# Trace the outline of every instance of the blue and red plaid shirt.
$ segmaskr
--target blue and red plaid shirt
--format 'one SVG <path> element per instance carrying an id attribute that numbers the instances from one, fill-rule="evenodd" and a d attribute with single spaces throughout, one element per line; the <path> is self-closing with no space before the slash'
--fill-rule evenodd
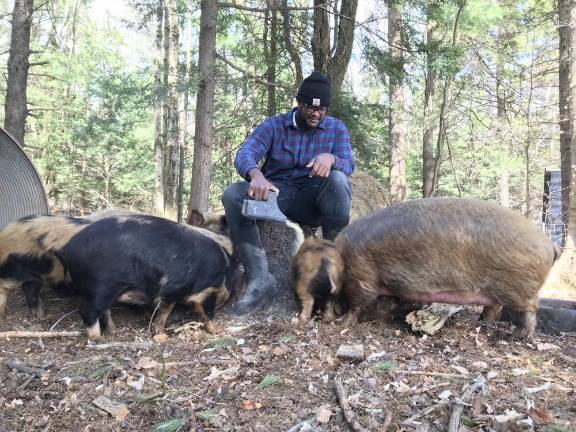
<path id="1" fill-rule="evenodd" d="M 296 108 L 287 113 L 274 116 L 267 119 L 259 125 L 245 141 L 237 153 L 235 160 L 235 166 L 240 176 L 246 179 L 249 171 L 258 166 L 258 162 L 265 158 L 265 162 L 261 169 L 264 175 L 269 181 L 286 182 L 297 182 L 309 176 L 311 168 L 306 168 L 307 164 L 316 156 L 322 153 L 329 153 L 335 156 L 336 163 L 332 168 L 343 172 L 347 175 L 352 174 L 355 166 L 351 149 L 348 130 L 340 120 L 327 116 L 319 124 L 316 128 L 306 130 L 296 126 L 294 115 Z"/>

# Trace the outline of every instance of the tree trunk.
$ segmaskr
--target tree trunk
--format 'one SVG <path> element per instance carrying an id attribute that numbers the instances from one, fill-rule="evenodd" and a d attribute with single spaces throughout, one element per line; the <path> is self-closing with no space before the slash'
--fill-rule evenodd
<path id="1" fill-rule="evenodd" d="M 22 146 L 24 146 L 24 137 L 26 118 L 28 113 L 27 108 L 27 86 L 29 67 L 30 43 L 30 33 L 32 24 L 33 4 L 33 0 L 15 0 L 12 18 L 12 26 L 8 65 L 8 72 L 5 103 L 5 110 L 4 129 Z"/>
<path id="2" fill-rule="evenodd" d="M 201 9 L 198 64 L 199 68 L 199 79 L 196 109 L 194 155 L 190 199 L 190 208 L 204 211 L 208 210 L 209 196 L 209 184 L 211 172 L 212 145 L 213 135 L 214 96 L 215 86 L 215 60 L 217 0 L 201 0 Z"/>
<path id="3" fill-rule="evenodd" d="M 497 109 L 497 134 L 498 140 L 508 147 L 508 156 L 510 156 L 511 152 L 508 138 L 504 134 L 504 125 L 507 120 L 505 87 L 503 83 L 505 74 L 505 56 L 511 35 L 508 29 L 509 22 L 505 19 L 500 25 L 498 29 L 496 61 L 496 87 Z M 509 182 L 510 176 L 507 161 L 504 161 L 501 168 L 499 186 L 499 192 L 500 204 L 506 207 L 510 207 L 510 186 Z M 505 0 L 500 0 L 499 3 L 504 10 L 511 10 L 513 7 Z"/>
<path id="4" fill-rule="evenodd" d="M 283 35 L 284 43 L 285 47 L 289 54 L 294 68 L 295 77 L 294 90 L 294 94 L 296 94 L 297 89 L 303 79 L 303 75 L 302 68 L 301 59 L 297 49 L 294 47 L 291 36 L 290 31 L 292 27 L 290 21 L 290 10 L 286 7 L 288 7 L 287 0 L 282 0 L 282 4 L 283 24 Z"/>
<path id="5" fill-rule="evenodd" d="M 389 52 L 392 63 L 392 72 L 389 79 L 389 98 L 390 102 L 389 125 L 390 158 L 389 166 L 390 199 L 392 203 L 400 202 L 405 199 L 406 191 L 405 164 L 405 137 L 404 114 L 403 63 L 402 41 L 401 34 L 402 29 L 401 12 L 397 3 L 389 3 L 388 10 L 388 40 L 390 44 Z"/>
<path id="6" fill-rule="evenodd" d="M 568 213 L 571 178 L 571 129 L 569 105 L 570 87 L 569 78 L 569 74 L 571 51 L 571 33 L 569 23 L 570 18 L 569 11 L 571 0 L 558 0 L 559 22 L 559 115 L 560 137 L 561 178 L 562 200 L 562 218 L 566 227 L 569 223 Z"/>
<path id="7" fill-rule="evenodd" d="M 190 63 L 192 56 L 191 39 L 191 32 L 189 31 L 187 41 L 189 43 L 189 47 L 185 52 L 185 57 L 184 61 L 185 69 L 183 78 L 181 83 L 182 101 L 182 106 L 180 112 L 180 124 L 181 128 L 179 148 L 179 169 L 178 192 L 178 222 L 182 222 L 184 219 L 184 175 L 186 151 L 188 143 L 188 126 L 190 83 L 190 73 L 191 67 Z"/>
<path id="8" fill-rule="evenodd" d="M 314 66 L 314 70 L 326 75 L 328 74 L 328 64 L 330 57 L 330 27 L 328 9 L 328 0 L 314 0 L 314 30 L 312 40 L 312 50 Z"/>
<path id="9" fill-rule="evenodd" d="M 329 5 L 327 0 L 314 0 L 314 32 L 312 40 L 312 51 L 315 70 L 327 75 L 331 81 L 334 94 L 339 94 L 351 56 L 354 38 L 355 20 L 358 4 L 358 0 L 342 0 L 338 17 L 338 30 L 335 45 L 331 51 L 330 46 L 330 25 L 328 9 Z"/>
<path id="10" fill-rule="evenodd" d="M 351 57 L 354 39 L 355 20 L 358 4 L 358 0 L 342 0 L 340 11 L 338 18 L 338 29 L 337 38 L 334 53 L 330 59 L 328 67 L 328 75 L 331 80 L 332 86 L 336 94 L 340 92 Z"/>
<path id="11" fill-rule="evenodd" d="M 442 102 L 440 110 L 436 154 L 434 162 L 434 180 L 433 184 L 434 188 L 432 195 L 435 195 L 438 187 L 440 167 L 442 160 L 442 153 L 447 131 L 447 118 L 451 96 L 451 84 L 453 80 L 453 76 L 448 76 L 445 81 L 444 85 Z M 458 5 L 458 9 L 453 26 L 452 39 L 452 47 L 456 46 L 458 39 L 458 27 L 460 18 L 464 9 L 466 0 L 461 0 Z"/>
<path id="12" fill-rule="evenodd" d="M 424 120 L 425 128 L 423 136 L 423 163 L 422 167 L 423 177 L 423 182 L 422 193 L 424 198 L 431 197 L 434 190 L 434 156 L 433 145 L 435 126 L 435 121 L 432 116 L 433 108 L 433 99 L 436 89 L 436 73 L 433 67 L 433 58 L 434 54 L 432 46 L 438 25 L 437 22 L 428 18 L 427 27 L 427 68 L 424 101 Z"/>
<path id="13" fill-rule="evenodd" d="M 166 110 L 165 114 L 167 129 L 167 145 L 165 153 L 165 165 L 166 169 L 164 179 L 165 216 L 173 220 L 177 220 L 178 216 L 178 186 L 180 162 L 179 117 L 178 109 L 179 105 L 178 96 L 178 87 L 179 79 L 178 64 L 179 42 L 179 27 L 176 0 L 167 0 L 165 18 L 166 16 L 165 24 L 168 28 L 168 32 L 169 37 L 167 58 L 168 62 L 167 95 Z"/>
<path id="14" fill-rule="evenodd" d="M 163 101 L 164 97 L 163 84 L 163 52 L 162 48 L 163 36 L 163 1 L 159 0 L 159 2 L 156 13 L 157 21 L 157 29 L 155 43 L 156 52 L 155 67 L 154 118 L 155 131 L 154 140 L 155 168 L 154 181 L 154 206 L 155 214 L 159 216 L 164 216 L 164 178 L 163 121 Z"/>
<path id="15" fill-rule="evenodd" d="M 276 86 L 274 85 L 276 78 L 276 66 L 278 54 L 277 49 L 277 0 L 267 0 L 267 4 L 270 14 L 269 41 L 265 40 L 264 43 L 266 55 L 267 71 L 267 82 L 269 83 L 267 86 L 267 115 L 272 116 L 276 114 Z"/>

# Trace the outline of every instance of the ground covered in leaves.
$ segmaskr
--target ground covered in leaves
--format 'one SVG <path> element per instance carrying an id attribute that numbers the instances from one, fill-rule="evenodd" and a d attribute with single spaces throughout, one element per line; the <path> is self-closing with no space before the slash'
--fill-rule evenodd
<path id="1" fill-rule="evenodd" d="M 507 324 L 480 325 L 474 307 L 453 316 L 435 336 L 416 336 L 400 324 L 366 322 L 348 330 L 338 323 L 327 325 L 319 321 L 300 329 L 289 319 L 265 315 L 257 318 L 216 317 L 225 332 L 219 336 L 208 335 L 190 320 L 191 312 L 178 309 L 170 321 L 168 341 L 154 344 L 148 333 L 149 311 L 118 308 L 112 311 L 120 332 L 95 345 L 82 337 L 30 339 L 0 339 L 0 431 L 76 431 L 80 432 L 113 431 L 345 431 L 351 429 L 335 390 L 335 381 L 341 381 L 349 407 L 348 412 L 368 431 L 447 431 L 451 413 L 461 406 L 460 431 L 536 431 L 559 432 L 576 431 L 576 335 L 540 336 L 531 344 L 513 341 Z M 0 324 L 0 330 L 47 330 L 57 319 L 78 306 L 73 299 L 47 298 L 47 318 L 40 323 L 30 319 L 22 297 L 15 295 L 10 299 L 8 319 Z M 352 363 L 336 357 L 341 345 L 354 345 L 363 350 L 364 361 Z M 73 314 L 59 322 L 56 331 L 82 329 L 78 314 Z M 19 372 L 6 365 L 15 362 L 42 370 L 39 375 Z M 459 403 L 464 394 L 466 404 Z"/>

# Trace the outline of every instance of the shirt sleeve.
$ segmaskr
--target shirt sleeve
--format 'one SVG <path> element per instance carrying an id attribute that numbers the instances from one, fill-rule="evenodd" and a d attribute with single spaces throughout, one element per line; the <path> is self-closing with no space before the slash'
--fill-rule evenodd
<path id="1" fill-rule="evenodd" d="M 271 119 L 267 119 L 256 128 L 246 139 L 236 154 L 235 165 L 237 171 L 239 175 L 248 181 L 247 175 L 250 170 L 258 167 L 258 163 L 266 156 L 271 147 L 274 135 L 274 128 Z"/>
<path id="2" fill-rule="evenodd" d="M 338 121 L 335 129 L 335 135 L 333 147 L 333 154 L 335 158 L 335 164 L 333 168 L 334 169 L 341 171 L 348 176 L 352 174 L 355 168 L 355 164 L 353 154 L 350 143 L 349 133 L 346 127 L 341 121 Z"/>

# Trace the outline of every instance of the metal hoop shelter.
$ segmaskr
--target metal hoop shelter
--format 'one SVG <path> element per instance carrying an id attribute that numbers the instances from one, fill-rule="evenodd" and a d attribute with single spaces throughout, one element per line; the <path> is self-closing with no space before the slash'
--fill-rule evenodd
<path id="1" fill-rule="evenodd" d="M 0 128 L 0 230 L 9 224 L 21 218 L 32 215 L 43 215 L 48 214 L 48 201 L 43 183 L 35 167 L 22 148 L 13 137 L 8 134 L 4 129 Z"/>

